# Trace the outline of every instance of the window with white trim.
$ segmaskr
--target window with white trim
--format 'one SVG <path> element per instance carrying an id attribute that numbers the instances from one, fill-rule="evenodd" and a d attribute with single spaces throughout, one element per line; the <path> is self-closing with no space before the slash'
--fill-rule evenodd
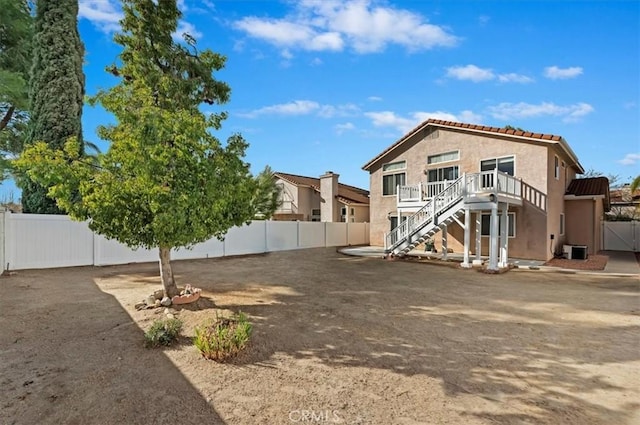
<path id="1" fill-rule="evenodd" d="M 560 215 L 560 224 L 559 235 L 564 235 L 565 233 L 565 215 L 566 214 L 562 213 Z"/>
<path id="2" fill-rule="evenodd" d="M 382 190 L 383 196 L 392 195 L 396 195 L 397 191 L 397 186 L 406 184 L 406 171 L 398 172 L 400 170 L 406 170 L 406 161 L 399 161 L 392 163 L 384 164 L 382 168 L 383 173 Z"/>
<path id="3" fill-rule="evenodd" d="M 435 164 L 445 162 L 456 161 L 460 159 L 460 155 L 458 150 L 453 151 L 427 156 L 427 164 Z"/>
<path id="4" fill-rule="evenodd" d="M 491 213 L 483 213 L 481 216 L 481 236 L 486 237 L 490 236 L 490 223 Z M 508 236 L 510 238 L 514 238 L 516 234 L 516 218 L 515 213 L 512 212 L 507 214 L 508 218 L 508 226 L 507 224 Z M 501 225 L 502 216 L 500 213 L 498 216 L 499 223 L 498 224 L 500 229 Z"/>
<path id="5" fill-rule="evenodd" d="M 554 176 L 556 180 L 559 180 L 560 176 L 560 172 L 559 159 L 557 156 L 554 156 Z"/>
<path id="6" fill-rule="evenodd" d="M 499 172 L 500 171 L 513 176 L 515 175 L 515 155 L 496 158 L 492 158 L 481 161 L 480 166 L 480 171 L 492 171 L 497 167 Z"/>

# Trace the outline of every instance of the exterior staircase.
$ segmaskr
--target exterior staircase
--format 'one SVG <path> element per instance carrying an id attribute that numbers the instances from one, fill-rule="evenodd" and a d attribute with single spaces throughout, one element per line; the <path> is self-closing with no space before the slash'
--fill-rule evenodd
<path id="1" fill-rule="evenodd" d="M 483 209 L 492 203 L 503 202 L 522 204 L 522 181 L 504 173 L 495 170 L 493 171 L 465 174 L 451 183 L 438 193 L 428 199 L 424 205 L 395 228 L 385 235 L 385 254 L 402 257 L 417 246 L 432 237 L 446 225 L 458 220 L 463 214 L 466 209 Z M 403 187 L 404 192 L 410 193 L 417 192 L 407 187 Z"/>
<path id="2" fill-rule="evenodd" d="M 445 225 L 449 224 L 464 213 L 464 188 L 465 176 L 462 176 L 434 197 L 425 205 L 386 235 L 385 240 L 385 253 L 400 257 L 404 256 L 418 245 L 435 235 Z"/>

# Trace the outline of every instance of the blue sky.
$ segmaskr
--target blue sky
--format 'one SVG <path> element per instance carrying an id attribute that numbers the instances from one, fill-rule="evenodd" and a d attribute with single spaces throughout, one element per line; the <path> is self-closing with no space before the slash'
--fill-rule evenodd
<path id="1" fill-rule="evenodd" d="M 179 29 L 196 37 L 200 48 L 209 48 L 228 56 L 227 67 L 216 76 L 232 85 L 231 101 L 221 108 L 230 114 L 218 136 L 223 142 L 232 133 L 240 131 L 251 144 L 246 158 L 255 173 L 267 165 L 278 171 L 317 177 L 329 169 L 340 174 L 341 182 L 369 189 L 368 175 L 360 167 L 424 119 L 429 117 L 502 127 L 510 125 L 532 131 L 562 135 L 577 154 L 584 168 L 620 176 L 623 182 L 640 173 L 640 1 L 479 1 L 445 0 L 436 1 L 314 0 L 283 1 L 267 0 L 183 0 L 179 2 L 184 15 Z M 106 65 L 113 63 L 120 49 L 110 40 L 121 16 L 118 0 L 80 0 L 80 33 L 86 47 L 85 69 L 88 95 L 117 82 L 103 71 Z M 96 126 L 113 121 L 102 109 L 86 107 L 83 119 L 85 138 L 108 148 L 96 135 Z M 2 190 L 14 190 L 9 183 Z"/>

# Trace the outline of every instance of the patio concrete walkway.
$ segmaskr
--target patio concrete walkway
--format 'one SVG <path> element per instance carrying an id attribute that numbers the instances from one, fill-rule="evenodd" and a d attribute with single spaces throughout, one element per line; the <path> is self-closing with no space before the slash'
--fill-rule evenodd
<path id="1" fill-rule="evenodd" d="M 582 273 L 593 273 L 622 275 L 626 276 L 631 275 L 638 275 L 640 278 L 640 266 L 637 261 L 633 252 L 615 251 L 603 251 L 600 253 L 609 257 L 605 270 L 597 271 L 586 271 L 570 270 L 571 272 Z M 356 246 L 341 248 L 340 252 L 347 255 L 369 257 L 384 258 L 384 248 L 375 246 Z M 524 269 L 550 271 L 567 271 L 570 269 L 564 269 L 556 267 L 544 266 L 544 261 L 525 259 L 510 258 L 508 262 Z M 421 258 L 442 259 L 442 253 L 430 254 L 418 249 L 414 249 L 406 255 Z M 462 253 L 448 253 L 448 259 L 462 262 Z M 482 260 L 488 260 L 488 257 L 482 256 Z"/>

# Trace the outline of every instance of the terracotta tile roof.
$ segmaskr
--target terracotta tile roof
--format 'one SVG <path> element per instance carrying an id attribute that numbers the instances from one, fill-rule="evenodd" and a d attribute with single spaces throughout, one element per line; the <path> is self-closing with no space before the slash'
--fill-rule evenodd
<path id="1" fill-rule="evenodd" d="M 338 192 L 337 199 L 341 202 L 348 204 L 354 203 L 357 204 L 369 204 L 369 191 L 349 185 L 338 183 Z M 274 175 L 295 185 L 309 187 L 320 193 L 320 179 L 316 178 L 279 172 L 275 172 Z"/>
<path id="2" fill-rule="evenodd" d="M 486 132 L 529 139 L 533 141 L 539 140 L 540 141 L 556 143 L 560 144 L 570 157 L 575 160 L 576 165 L 580 170 L 582 168 L 573 152 L 569 147 L 561 136 L 549 134 L 538 133 L 488 126 L 448 121 L 433 119 L 430 118 L 414 128 L 397 141 L 375 157 L 362 167 L 364 170 L 368 170 L 372 165 L 391 151 L 409 139 L 418 132 L 428 126 L 451 128 L 458 128 L 478 132 Z"/>
<path id="3" fill-rule="evenodd" d="M 604 205 L 605 211 L 610 211 L 610 200 L 609 181 L 607 177 L 594 177 L 592 178 L 586 178 L 574 179 L 569 185 L 566 191 L 566 195 L 583 196 L 591 196 L 604 195 Z"/>

